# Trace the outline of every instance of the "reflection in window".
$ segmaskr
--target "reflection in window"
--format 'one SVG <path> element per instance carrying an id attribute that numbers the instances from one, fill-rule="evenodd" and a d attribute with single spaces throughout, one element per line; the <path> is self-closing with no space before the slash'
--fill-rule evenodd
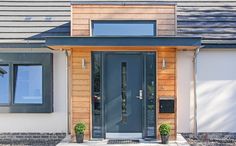
<path id="1" fill-rule="evenodd" d="M 155 138 L 156 133 L 155 128 L 156 130 L 156 122 L 155 124 L 156 119 L 155 115 L 156 111 L 156 81 L 155 75 L 156 77 L 155 64 L 155 53 L 148 53 L 146 56 L 146 98 L 146 117 L 147 115 L 146 122 L 146 137 Z"/>
<path id="2" fill-rule="evenodd" d="M 28 103 L 35 104 L 41 104 L 43 103 L 42 99 L 42 66 L 40 65 L 15 65 L 14 68 L 14 84 L 15 94 L 14 103 L 25 103 L 30 104 Z"/>
<path id="3" fill-rule="evenodd" d="M 93 21 L 92 24 L 92 35 L 95 36 L 155 36 L 156 34 L 156 22 L 154 21 L 121 21 L 116 20 L 112 21 Z"/>
<path id="4" fill-rule="evenodd" d="M 93 91 L 92 95 L 93 99 L 92 98 L 93 104 L 93 137 L 95 138 L 99 138 L 103 137 L 102 132 L 102 106 L 101 89 L 101 53 L 93 53 L 92 59 L 93 61 L 92 71 L 93 77 Z"/>
<path id="5" fill-rule="evenodd" d="M 0 104 L 5 104 L 9 103 L 9 66 L 5 65 L 0 65 L 0 72 L 1 70 L 0 77 Z"/>
<path id="6" fill-rule="evenodd" d="M 127 64 L 126 62 L 122 62 L 121 65 L 121 91 L 122 103 L 121 107 L 122 105 L 122 123 L 126 123 L 127 119 Z"/>

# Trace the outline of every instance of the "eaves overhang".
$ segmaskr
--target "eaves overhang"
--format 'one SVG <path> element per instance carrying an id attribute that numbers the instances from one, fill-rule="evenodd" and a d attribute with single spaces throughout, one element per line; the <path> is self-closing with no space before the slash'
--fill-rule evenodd
<path id="1" fill-rule="evenodd" d="M 204 47 L 203 49 L 225 49 L 223 50 L 228 49 L 236 49 L 236 40 L 234 39 L 230 40 L 204 40 L 203 39 L 202 44 Z"/>
<path id="2" fill-rule="evenodd" d="M 79 48 L 84 47 L 82 48 L 93 47 L 144 47 L 171 47 L 179 49 L 190 49 L 192 50 L 197 48 L 202 45 L 201 44 L 201 37 L 183 37 L 172 36 L 168 37 L 46 37 L 46 46 L 52 49 L 62 49 Z"/>

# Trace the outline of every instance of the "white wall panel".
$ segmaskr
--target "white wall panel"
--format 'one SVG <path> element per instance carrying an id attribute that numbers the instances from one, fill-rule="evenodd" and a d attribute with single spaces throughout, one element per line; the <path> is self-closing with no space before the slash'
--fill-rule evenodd
<path id="1" fill-rule="evenodd" d="M 199 132 L 236 132 L 236 123 L 235 125 L 236 117 L 236 51 L 202 51 L 199 56 L 198 65 L 198 81 L 197 85 L 198 103 L 198 126 Z"/>
<path id="2" fill-rule="evenodd" d="M 66 74 L 66 57 L 64 52 L 53 52 L 54 62 L 54 96 L 54 112 L 52 113 L 39 114 L 11 113 L 0 113 L 0 133 L 7 132 L 67 132 L 67 116 L 66 118 L 67 112 L 66 114 L 67 108 L 67 101 L 66 99 L 67 95 L 66 88 L 67 90 L 66 83 L 66 79 L 67 81 Z M 33 52 L 35 51 L 21 50 L 24 51 Z M 1 52 L 6 52 L 6 49 L 5 51 L 1 50 Z M 45 52 L 46 48 L 42 51 Z M 12 53 L 15 50 L 11 50 Z M 36 51 L 39 52 L 39 50 Z"/>
<path id="3" fill-rule="evenodd" d="M 236 51 L 232 51 L 228 50 L 227 51 L 219 50 L 202 50 L 198 56 L 197 69 L 197 96 L 198 96 L 197 100 L 198 128 L 198 132 L 236 132 L 236 127 L 235 123 L 236 119 Z M 178 98 L 177 103 L 177 132 L 193 132 L 193 120 L 194 116 L 193 101 L 194 100 L 193 95 L 193 66 L 192 61 L 193 53 L 187 52 L 178 52 L 177 57 L 177 94 Z"/>
<path id="4" fill-rule="evenodd" d="M 191 132 L 191 127 L 193 120 L 193 108 L 192 110 L 193 105 L 192 101 L 193 97 L 192 91 L 193 83 L 193 65 L 192 61 L 193 57 L 193 52 L 178 52 L 177 55 L 177 132 L 186 133 Z"/>

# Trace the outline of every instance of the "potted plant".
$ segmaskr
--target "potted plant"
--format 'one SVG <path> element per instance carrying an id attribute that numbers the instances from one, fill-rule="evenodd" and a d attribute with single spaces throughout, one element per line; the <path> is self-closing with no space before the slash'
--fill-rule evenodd
<path id="1" fill-rule="evenodd" d="M 169 140 L 170 130 L 171 132 L 171 126 L 168 124 L 164 124 L 166 123 L 162 124 L 161 124 L 159 128 L 159 131 L 161 136 L 161 140 L 162 144 L 168 144 Z"/>
<path id="2" fill-rule="evenodd" d="M 84 123 L 80 122 L 78 123 L 77 123 L 74 130 L 75 130 L 76 138 L 76 142 L 79 143 L 83 143 L 84 137 L 84 132 L 86 128 L 86 125 Z"/>

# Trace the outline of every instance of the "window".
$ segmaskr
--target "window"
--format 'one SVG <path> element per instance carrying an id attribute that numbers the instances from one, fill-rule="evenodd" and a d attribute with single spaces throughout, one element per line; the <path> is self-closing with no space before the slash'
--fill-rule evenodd
<path id="1" fill-rule="evenodd" d="M 53 83 L 52 76 L 53 72 L 52 67 L 52 53 L 0 53 L 0 69 L 4 72 L 0 78 L 0 112 L 23 113 L 49 113 L 53 111 Z"/>
<path id="2" fill-rule="evenodd" d="M 156 56 L 155 53 L 151 53 L 151 52 L 146 54 L 146 104 L 145 102 L 146 108 L 146 137 L 151 138 L 155 138 L 156 136 L 156 64 L 155 66 L 156 58 L 155 60 Z"/>
<path id="3" fill-rule="evenodd" d="M 156 21 L 131 21 L 120 21 L 116 20 L 112 21 L 102 21 L 98 20 L 100 21 L 92 21 L 92 35 L 95 36 L 155 36 L 156 34 Z"/>
<path id="4" fill-rule="evenodd" d="M 14 79 L 15 77 L 14 84 L 15 90 L 14 103 L 27 103 L 38 104 L 42 104 L 42 66 L 40 65 L 15 65 L 14 68 Z"/>
<path id="5" fill-rule="evenodd" d="M 93 78 L 92 83 L 92 100 L 93 104 L 92 107 L 93 113 L 92 117 L 93 121 L 93 130 L 92 128 L 93 134 L 92 132 L 93 138 L 101 138 L 103 134 L 102 125 L 102 116 L 103 118 L 102 109 L 102 100 L 103 102 L 102 95 L 102 83 L 101 76 L 102 76 L 101 53 L 93 53 L 92 56 L 92 63 L 93 61 L 92 68 L 92 72 Z"/>

